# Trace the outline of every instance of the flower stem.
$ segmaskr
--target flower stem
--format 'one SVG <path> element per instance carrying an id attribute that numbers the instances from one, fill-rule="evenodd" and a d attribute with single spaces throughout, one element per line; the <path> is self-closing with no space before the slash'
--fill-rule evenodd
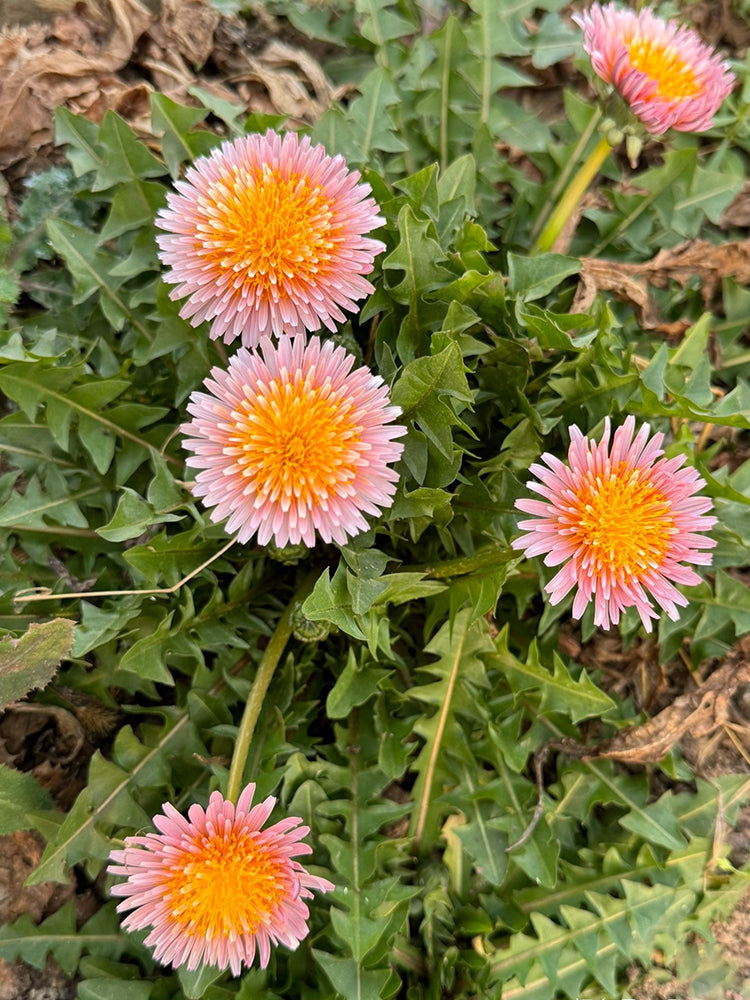
<path id="1" fill-rule="evenodd" d="M 566 189 L 534 245 L 533 252 L 550 251 L 579 201 L 613 148 L 603 136 L 591 153 L 581 166 L 578 172 Z"/>
<path id="2" fill-rule="evenodd" d="M 316 571 L 307 575 L 282 614 L 263 654 L 247 700 L 238 731 L 227 782 L 226 799 L 236 803 L 243 785 L 243 777 L 251 742 L 270 682 L 292 631 L 292 619 L 295 609 L 308 596 L 318 575 Z"/>
<path id="3" fill-rule="evenodd" d="M 581 157 L 602 117 L 602 109 L 597 105 L 584 131 L 581 135 L 573 151 L 565 164 L 536 219 L 531 230 L 531 238 L 535 239 L 548 217 L 551 210 L 554 206 L 559 195 L 567 183 L 575 165 Z"/>

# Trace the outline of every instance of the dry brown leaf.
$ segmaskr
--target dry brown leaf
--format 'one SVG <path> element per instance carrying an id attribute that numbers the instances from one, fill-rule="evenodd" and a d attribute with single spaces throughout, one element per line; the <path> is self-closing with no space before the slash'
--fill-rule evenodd
<path id="1" fill-rule="evenodd" d="M 235 82 L 245 81 L 260 84 L 267 94 L 270 107 L 259 106 L 248 92 L 247 103 L 256 110 L 265 110 L 285 115 L 290 118 L 307 122 L 315 122 L 333 101 L 333 89 L 318 61 L 302 49 L 274 40 L 257 56 L 246 56 L 246 68 L 234 77 Z"/>
<path id="2" fill-rule="evenodd" d="M 203 66 L 211 54 L 214 44 L 214 32 L 220 21 L 220 15 L 208 0 L 163 0 L 160 19 L 170 49 L 176 48 L 192 67 L 198 68 Z"/>
<path id="3" fill-rule="evenodd" d="M 665 288 L 672 279 L 684 287 L 694 277 L 699 277 L 704 301 L 707 307 L 717 292 L 724 277 L 732 277 L 740 284 L 750 283 L 750 240 L 728 242 L 717 246 L 701 240 L 694 240 L 660 251 L 652 260 L 639 264 L 624 263 L 582 256 L 578 287 L 571 310 L 574 314 L 588 311 L 598 291 L 610 291 L 621 300 L 629 303 L 636 309 L 641 327 L 668 333 L 681 333 L 688 324 L 680 321 L 676 324 L 665 324 L 659 320 L 657 309 L 647 290 L 649 284 Z"/>
<path id="4" fill-rule="evenodd" d="M 750 683 L 750 661 L 726 663 L 712 674 L 694 691 L 676 698 L 674 702 L 643 725 L 618 732 L 613 738 L 593 747 L 577 747 L 575 756 L 597 759 L 610 759 L 629 764 L 642 764 L 659 762 L 686 734 L 695 739 L 707 737 L 731 721 L 731 700 L 742 686 Z M 571 747 L 566 745 L 566 753 L 571 753 Z"/>
<path id="5" fill-rule="evenodd" d="M 738 714 L 732 699 L 740 703 L 750 684 L 750 659 L 741 642 L 735 656 L 730 658 L 694 691 L 676 698 L 674 702 L 643 725 L 620 731 L 611 739 L 592 746 L 582 744 L 571 738 L 547 741 L 534 755 L 534 767 L 537 790 L 537 804 L 531 820 L 519 839 L 505 850 L 512 851 L 526 843 L 532 835 L 544 812 L 544 767 L 551 752 L 557 750 L 574 759 L 583 760 L 611 759 L 627 765 L 642 765 L 659 762 L 682 739 L 701 740 L 723 730 L 750 730 L 750 724 L 737 725 L 733 715 Z"/>
<path id="6" fill-rule="evenodd" d="M 72 896 L 72 874 L 68 884 L 61 884 L 45 882 L 25 887 L 26 880 L 40 862 L 43 851 L 43 839 L 34 831 L 19 831 L 0 838 L 0 925 L 14 920 L 23 914 L 29 914 L 36 922 L 55 910 Z"/>
<path id="7" fill-rule="evenodd" d="M 55 29 L 40 40 L 39 31 L 6 32 L 0 35 L 0 167 L 6 167 L 29 156 L 52 139 L 52 112 L 58 105 L 68 105 L 80 99 L 89 108 L 96 101 L 85 97 L 96 94 L 103 79 L 109 78 L 129 61 L 136 41 L 152 21 L 153 15 L 136 0 L 108 0 L 112 27 L 109 37 L 100 40 L 92 25 L 75 14 L 68 14 L 56 19 Z M 76 38 L 76 50 L 72 49 L 69 41 Z"/>
<path id="8" fill-rule="evenodd" d="M 750 182 L 746 181 L 741 191 L 740 190 L 731 203 L 723 213 L 720 223 L 721 229 L 728 229 L 736 227 L 750 227 Z"/>
<path id="9" fill-rule="evenodd" d="M 649 296 L 646 279 L 642 277 L 636 277 L 626 271 L 624 266 L 610 261 L 584 257 L 579 275 L 579 284 L 570 312 L 577 313 L 586 312 L 591 306 L 597 294 L 602 291 L 612 292 L 619 300 L 629 303 L 636 309 L 640 325 L 645 329 L 652 329 L 657 325 L 658 319 L 655 305 Z"/>

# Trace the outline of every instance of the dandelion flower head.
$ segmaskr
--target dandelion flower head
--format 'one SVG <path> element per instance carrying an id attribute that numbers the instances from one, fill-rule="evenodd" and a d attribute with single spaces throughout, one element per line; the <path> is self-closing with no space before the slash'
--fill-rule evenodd
<path id="1" fill-rule="evenodd" d="M 244 543 L 257 534 L 258 544 L 314 546 L 316 531 L 325 542 L 345 543 L 347 538 L 368 528 L 364 514 L 378 515 L 391 505 L 399 475 L 390 467 L 400 457 L 404 446 L 395 440 L 405 433 L 404 427 L 390 423 L 401 413 L 398 407 L 390 406 L 387 386 L 364 366 L 353 369 L 355 358 L 329 341 L 280 338 L 276 347 L 265 337 L 258 352 L 238 351 L 226 370 L 216 367 L 204 384 L 206 392 L 193 392 L 187 407 L 193 419 L 182 426 L 184 448 L 193 453 L 186 464 L 199 470 L 193 490 L 211 510 L 211 519 L 217 522 L 228 518 L 225 529 Z"/>
<path id="2" fill-rule="evenodd" d="M 252 783 L 243 790 L 235 807 L 218 792 L 212 793 L 207 808 L 191 805 L 187 820 L 168 802 L 153 820 L 159 832 L 125 838 L 125 849 L 112 851 L 109 872 L 126 879 L 112 888 L 113 895 L 124 897 L 117 911 L 131 911 L 122 923 L 126 931 L 152 928 L 145 942 L 162 964 L 196 969 L 201 963 L 240 973 L 242 965 L 251 966 L 257 951 L 262 968 L 268 964 L 271 945 L 281 943 L 294 950 L 307 934 L 309 913 L 305 900 L 312 898 L 312 890 L 325 892 L 335 888 L 330 881 L 309 874 L 294 857 L 311 853 L 311 847 L 302 840 L 310 831 L 298 817 L 288 817 L 262 830 L 276 802 L 272 796 L 251 808 L 255 787 Z"/>
<path id="3" fill-rule="evenodd" d="M 734 77 L 727 63 L 686 26 L 663 20 L 646 7 L 638 12 L 620 9 L 613 2 L 605 5 L 596 4 L 572 18 L 584 31 L 584 47 L 598 76 L 615 87 L 649 132 L 658 135 L 671 128 L 681 131 L 700 132 L 710 128 L 714 115 L 733 88 Z"/>
<path id="4" fill-rule="evenodd" d="M 373 285 L 362 276 L 372 271 L 374 259 L 385 245 L 364 235 L 383 223 L 368 184 L 360 182 L 360 173 L 349 171 L 342 156 L 328 157 L 323 147 L 289 132 L 282 137 L 270 129 L 265 135 L 253 134 L 228 142 L 193 164 L 168 196 L 167 207 L 156 216 L 156 225 L 167 232 L 157 237 L 162 261 L 169 267 L 164 280 L 177 286 L 170 293 L 173 300 L 188 296 L 180 314 L 194 325 L 212 319 L 211 337 L 229 342 L 240 336 L 245 347 L 255 347 L 262 336 L 285 333 L 291 336 L 325 327 L 331 330 L 346 318 L 342 309 L 355 309 L 355 302 L 373 291 Z"/>
<path id="5" fill-rule="evenodd" d="M 544 554 L 546 566 L 565 565 L 545 587 L 554 606 L 576 587 L 572 616 L 578 618 L 593 599 L 595 624 L 608 629 L 611 623 L 617 625 L 622 611 L 635 606 L 647 631 L 658 616 L 651 598 L 675 621 L 679 617 L 677 608 L 689 603 L 674 585 L 697 585 L 701 578 L 686 564 L 709 565 L 715 541 L 702 534 L 716 524 L 716 517 L 704 515 L 713 507 L 710 499 L 696 494 L 705 484 L 693 467 L 682 468 L 684 456 L 657 459 L 663 453 L 661 432 L 650 437 L 650 426 L 644 423 L 634 437 L 635 419 L 630 415 L 613 436 L 611 448 L 609 418 L 600 443 L 588 439 L 573 425 L 567 465 L 549 453 L 541 456 L 545 465 L 533 464 L 530 472 L 539 479 L 526 485 L 543 499 L 518 499 L 515 506 L 534 517 L 518 524 L 525 533 L 511 544 L 529 557 Z"/>

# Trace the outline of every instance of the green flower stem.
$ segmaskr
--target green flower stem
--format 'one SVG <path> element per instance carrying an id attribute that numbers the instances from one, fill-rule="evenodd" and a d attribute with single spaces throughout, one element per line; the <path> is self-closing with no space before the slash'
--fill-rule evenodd
<path id="1" fill-rule="evenodd" d="M 603 136 L 589 156 L 584 162 L 561 198 L 534 245 L 533 252 L 548 251 L 553 247 L 565 224 L 570 217 L 579 201 L 613 148 Z"/>
<path id="2" fill-rule="evenodd" d="M 602 117 L 602 111 L 598 104 L 573 151 L 565 164 L 549 194 L 548 198 L 538 215 L 531 230 L 531 238 L 535 239 L 548 217 L 551 210 L 554 206 L 560 193 L 567 183 L 576 164 L 581 157 Z"/>
<path id="3" fill-rule="evenodd" d="M 264 652 L 249 694 L 240 724 L 230 766 L 225 799 L 236 803 L 243 786 L 243 777 L 252 739 L 268 688 L 293 628 L 292 620 L 295 609 L 301 604 L 311 591 L 318 574 L 317 570 L 307 576 L 283 612 Z"/>
<path id="4" fill-rule="evenodd" d="M 515 555 L 514 550 L 506 546 L 489 546 L 481 549 L 472 556 L 463 556 L 441 562 L 433 566 L 423 567 L 423 571 L 430 577 L 434 579 L 443 579 L 483 570 L 499 564 L 507 563 Z"/>

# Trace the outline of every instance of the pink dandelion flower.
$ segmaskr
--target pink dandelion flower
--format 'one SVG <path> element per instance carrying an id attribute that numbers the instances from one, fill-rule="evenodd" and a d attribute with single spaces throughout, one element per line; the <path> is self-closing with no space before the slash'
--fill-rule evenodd
<path id="1" fill-rule="evenodd" d="M 405 434 L 404 427 L 389 424 L 402 412 L 389 404 L 388 390 L 382 379 L 363 367 L 352 369 L 356 359 L 329 341 L 280 338 L 277 348 L 265 337 L 258 352 L 239 351 L 226 370 L 215 367 L 204 384 L 207 392 L 193 392 L 187 407 L 194 420 L 182 426 L 185 448 L 194 453 L 186 463 L 199 470 L 193 491 L 213 510 L 210 517 L 217 522 L 227 518 L 226 530 L 244 543 L 257 533 L 257 542 L 314 546 L 316 530 L 324 541 L 341 543 L 368 527 L 364 514 L 376 515 L 391 506 L 398 475 L 389 465 L 399 459 L 404 445 L 393 440 Z"/>
<path id="2" fill-rule="evenodd" d="M 701 578 L 685 564 L 710 565 L 711 555 L 702 550 L 713 548 L 716 541 L 701 534 L 716 524 L 716 517 L 703 515 L 713 507 L 710 498 L 695 495 L 705 484 L 693 467 L 683 468 L 684 456 L 654 461 L 663 452 L 661 432 L 649 439 L 650 427 L 645 423 L 634 438 L 635 420 L 631 415 L 615 433 L 609 449 L 610 425 L 607 417 L 603 438 L 598 444 L 572 426 L 567 466 L 548 452 L 541 457 L 547 467 L 534 463 L 529 469 L 541 482 L 530 481 L 527 486 L 545 500 L 517 499 L 517 508 L 536 517 L 518 524 L 527 533 L 512 543 L 514 549 L 523 549 L 528 557 L 546 553 L 545 565 L 565 565 L 546 586 L 552 606 L 557 604 L 577 585 L 572 615 L 579 619 L 588 603 L 594 599 L 594 623 L 606 629 L 618 623 L 621 611 L 635 606 L 647 631 L 651 631 L 651 619 L 659 619 L 647 590 L 672 621 L 679 618 L 677 607 L 689 604 L 673 584 L 697 585 Z"/>
<path id="3" fill-rule="evenodd" d="M 710 128 L 714 114 L 731 91 L 735 79 L 727 64 L 688 27 L 663 20 L 646 8 L 637 13 L 617 8 L 613 2 L 603 6 L 596 4 L 572 18 L 584 31 L 584 47 L 598 76 L 615 87 L 650 133 L 658 135 L 671 128 L 681 131 L 699 132 Z"/>
<path id="4" fill-rule="evenodd" d="M 177 286 L 170 294 L 173 299 L 189 296 L 180 314 L 194 325 L 212 319 L 211 337 L 228 343 L 240 335 L 245 347 L 255 347 L 263 335 L 286 333 L 291 336 L 325 327 L 334 331 L 336 322 L 346 319 L 342 309 L 355 309 L 355 302 L 375 290 L 363 276 L 372 271 L 374 259 L 385 245 L 364 235 L 383 223 L 369 185 L 359 182 L 359 172 L 349 172 L 342 156 L 329 157 L 322 146 L 289 132 L 283 137 L 270 130 L 265 135 L 253 134 L 224 144 L 208 156 L 199 158 L 175 186 L 178 193 L 168 195 L 168 207 L 157 214 L 156 225 L 168 233 L 157 237 L 162 261 L 170 267 L 164 279 Z"/>
<path id="5" fill-rule="evenodd" d="M 302 839 L 310 832 L 299 817 L 288 817 L 263 830 L 276 801 L 272 796 L 250 809 L 256 785 L 248 784 L 235 806 L 218 792 L 212 793 L 207 808 L 191 805 L 187 820 L 168 802 L 153 822 L 160 832 L 125 838 L 125 849 L 112 851 L 109 872 L 127 879 L 111 889 L 113 895 L 125 897 L 116 909 L 130 912 L 123 922 L 124 930 L 152 929 L 145 942 L 160 963 L 196 969 L 201 963 L 231 970 L 237 976 L 243 964 L 250 967 L 257 951 L 262 969 L 268 964 L 271 945 L 281 943 L 294 950 L 308 932 L 309 910 L 304 900 L 312 898 L 312 890 L 325 892 L 335 888 L 330 881 L 309 874 L 295 858 L 313 851 Z"/>

